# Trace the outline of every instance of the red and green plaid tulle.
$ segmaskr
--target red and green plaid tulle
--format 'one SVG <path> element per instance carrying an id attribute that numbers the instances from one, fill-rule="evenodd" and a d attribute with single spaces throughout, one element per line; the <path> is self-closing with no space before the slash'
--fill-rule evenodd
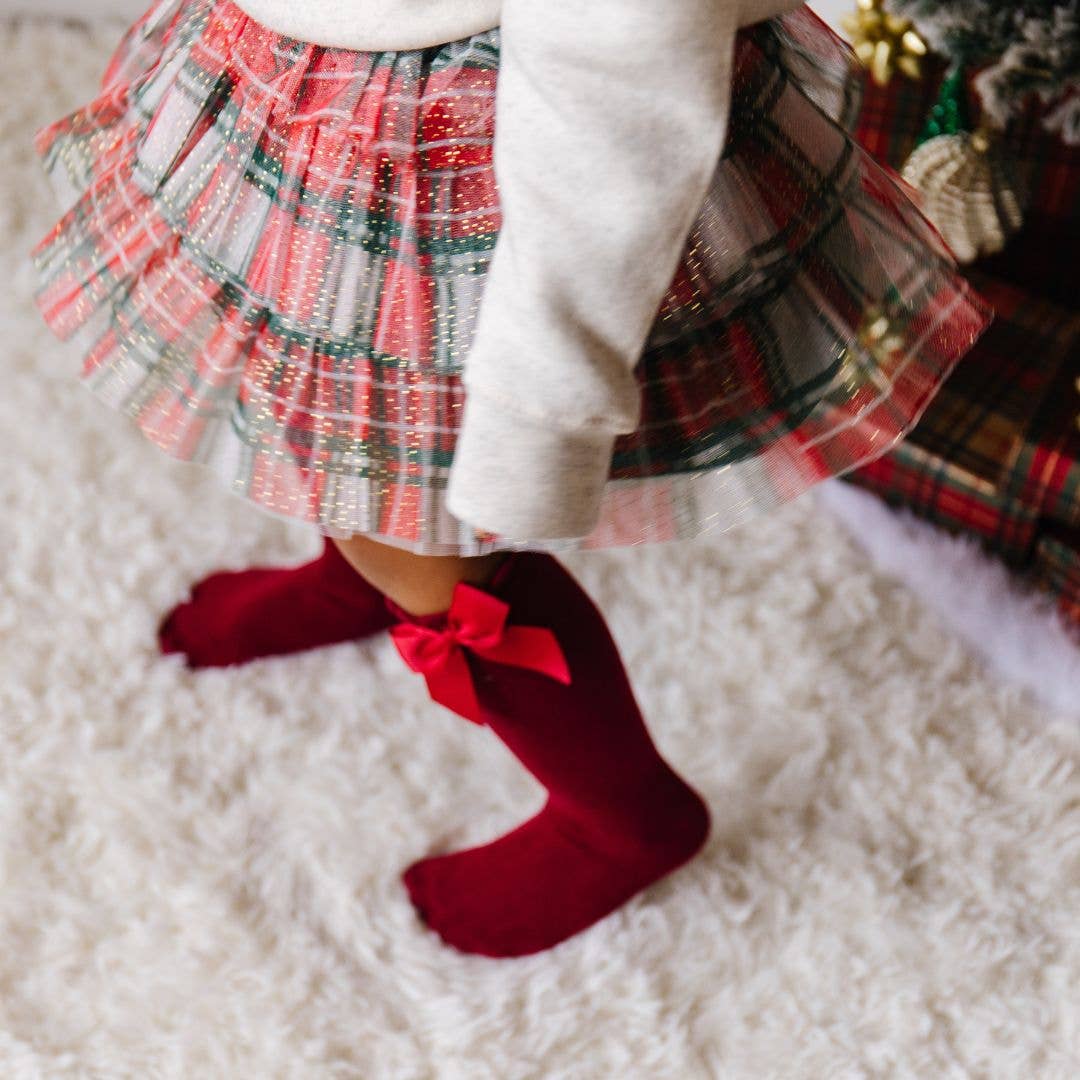
<path id="1" fill-rule="evenodd" d="M 313 523 L 330 536 L 364 533 L 418 552 L 476 554 L 505 547 L 593 548 L 686 538 L 737 524 L 886 452 L 909 432 L 945 378 L 990 322 L 992 310 L 961 278 L 941 238 L 918 211 L 905 184 L 861 149 L 851 136 L 861 96 L 858 63 L 848 46 L 806 7 L 741 30 L 736 39 L 731 114 L 723 153 L 637 367 L 643 405 L 638 429 L 617 439 L 597 527 L 588 537 L 531 543 L 479 537 L 447 511 L 444 497 L 464 400 L 461 376 L 501 219 L 492 155 L 499 27 L 427 49 L 369 52 L 322 47 L 283 36 L 256 23 L 229 0 L 160 0 L 129 30 L 113 56 L 97 99 L 38 133 L 36 146 L 63 202 L 65 214 L 35 249 L 39 307 L 57 335 L 82 341 L 84 381 L 168 454 L 212 466 L 234 490 L 270 512 Z"/>

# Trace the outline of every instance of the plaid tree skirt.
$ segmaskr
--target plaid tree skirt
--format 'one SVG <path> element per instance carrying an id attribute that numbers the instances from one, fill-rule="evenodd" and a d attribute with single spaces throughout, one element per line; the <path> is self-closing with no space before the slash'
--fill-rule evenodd
<path id="1" fill-rule="evenodd" d="M 968 276 L 975 288 L 995 306 L 997 318 L 934 398 L 912 433 L 891 452 L 845 477 L 874 490 L 894 504 L 905 505 L 942 527 L 977 534 L 988 548 L 1018 568 L 1030 562 L 1042 517 L 1056 517 L 1065 523 L 1080 524 L 1080 436 L 1074 419 L 1080 410 L 1080 396 L 1073 385 L 1080 372 L 1080 314 L 974 270 Z"/>
<path id="2" fill-rule="evenodd" d="M 1080 237 L 1080 152 L 1042 129 L 1039 105 L 1035 100 L 1004 134 L 1010 160 L 1031 193 L 1023 227 L 1001 253 L 965 269 L 965 276 L 996 309 L 996 321 L 951 375 L 907 439 L 881 458 L 844 476 L 948 530 L 976 535 L 990 551 L 1056 597 L 1061 614 L 1080 640 L 1080 321 L 1076 303 L 1076 266 Z M 863 108 L 855 131 L 859 141 L 881 162 L 899 171 L 913 147 L 937 95 L 947 64 L 933 56 L 920 83 L 897 77 L 884 89 L 866 78 Z M 969 90 L 972 115 L 978 116 L 977 99 Z"/>
<path id="3" fill-rule="evenodd" d="M 1055 598 L 1058 609 L 1066 626 L 1080 645 L 1080 559 L 1076 556 L 1080 548 L 1080 529 L 1069 529 L 1056 523 L 1050 522 L 1038 540 L 1030 579 L 1035 585 Z"/>

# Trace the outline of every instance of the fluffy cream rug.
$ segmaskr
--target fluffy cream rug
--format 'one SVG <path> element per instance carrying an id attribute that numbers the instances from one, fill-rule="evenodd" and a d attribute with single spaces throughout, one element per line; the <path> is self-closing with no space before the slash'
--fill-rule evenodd
<path id="1" fill-rule="evenodd" d="M 490 838 L 538 808 L 543 793 L 494 737 L 433 705 L 386 639 L 228 672 L 191 673 L 153 649 L 154 623 L 195 578 L 216 567 L 308 558 L 318 546 L 313 534 L 261 517 L 193 467 L 174 464 L 105 411 L 72 379 L 77 356 L 52 342 L 32 309 L 26 251 L 56 216 L 28 145 L 32 129 L 88 97 L 117 31 L 27 25 L 3 32 L 0 107 L 4 151 L 0 321 L 4 351 L 0 628 L 0 1075 L 7 1079 L 87 1077 L 582 1080 L 586 1078 L 1071 1078 L 1080 1075 L 1080 796 L 1078 724 L 994 677 L 913 593 L 875 568 L 812 493 L 759 523 L 692 544 L 568 559 L 608 614 L 661 749 L 710 800 L 716 825 L 703 855 L 602 923 L 547 954 L 508 962 L 465 956 L 446 948 L 415 918 L 397 874 L 414 857 Z"/>

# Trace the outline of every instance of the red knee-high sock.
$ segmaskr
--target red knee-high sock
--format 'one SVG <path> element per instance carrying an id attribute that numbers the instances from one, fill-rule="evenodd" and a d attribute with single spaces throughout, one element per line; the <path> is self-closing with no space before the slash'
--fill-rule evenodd
<path id="1" fill-rule="evenodd" d="M 404 882 L 421 916 L 446 942 L 464 951 L 499 957 L 523 955 L 546 949 L 596 922 L 652 882 L 686 862 L 705 843 L 710 819 L 704 802 L 665 762 L 650 739 L 613 639 L 598 608 L 555 558 L 541 551 L 512 553 L 484 590 L 460 583 L 448 612 L 413 617 L 388 599 L 387 606 L 399 621 L 390 631 L 406 662 L 426 675 L 433 697 L 493 731 L 550 793 L 541 812 L 493 843 L 421 860 L 404 871 Z"/>
<path id="2" fill-rule="evenodd" d="M 193 587 L 190 601 L 178 605 L 164 618 L 158 632 L 160 647 L 164 653 L 184 653 L 190 667 L 223 666 L 242 663 L 261 657 L 291 653 L 366 636 L 391 626 L 393 618 L 386 608 L 384 596 L 351 566 L 328 537 L 321 557 L 295 568 L 254 568 L 236 572 L 216 572 Z"/>

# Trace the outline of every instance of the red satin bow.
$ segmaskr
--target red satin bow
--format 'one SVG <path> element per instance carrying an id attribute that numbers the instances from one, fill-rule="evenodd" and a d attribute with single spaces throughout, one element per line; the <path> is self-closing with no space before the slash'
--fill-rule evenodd
<path id="1" fill-rule="evenodd" d="M 570 684 L 571 678 L 565 656 L 553 632 L 545 627 L 505 625 L 510 606 L 492 594 L 459 581 L 445 620 L 445 629 L 438 629 L 403 620 L 390 628 L 390 634 L 403 658 L 411 669 L 424 675 L 432 698 L 472 722 L 484 725 L 470 669 L 463 650 L 468 649 L 480 657 L 504 664 L 527 668 L 546 674 L 564 684 Z"/>

